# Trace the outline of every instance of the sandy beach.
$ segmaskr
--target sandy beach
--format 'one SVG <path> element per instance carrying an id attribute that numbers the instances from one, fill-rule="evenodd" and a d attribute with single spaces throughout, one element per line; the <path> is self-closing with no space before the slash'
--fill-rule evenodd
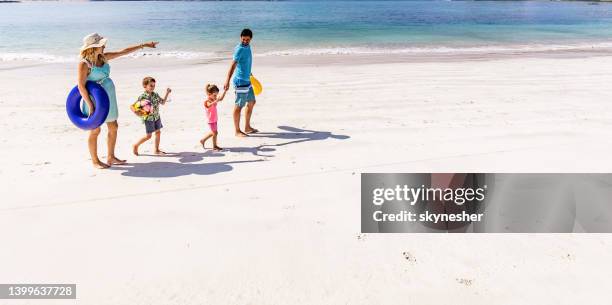
<path id="1" fill-rule="evenodd" d="M 3 202 L 0 206 L 0 283 L 78 283 L 78 304 L 400 304 L 493 304 L 556 304 L 601 303 L 612 298 L 610 290 L 597 290 L 612 272 L 608 253 L 612 252 L 612 236 L 605 234 L 494 234 L 472 235 L 394 234 L 360 234 L 360 172 L 610 172 L 612 97 L 612 53 L 593 56 L 485 55 L 474 58 L 381 60 L 364 56 L 278 57 L 255 58 L 253 72 L 265 86 L 256 106 L 253 123 L 262 133 L 243 139 L 233 137 L 231 115 L 233 92 L 219 107 L 219 144 L 227 150 L 217 153 L 202 149 L 198 141 L 207 130 L 202 103 L 205 83 L 222 84 L 229 62 L 125 59 L 112 62 L 111 76 L 116 84 L 120 110 L 117 155 L 128 160 L 128 165 L 102 170 L 93 170 L 86 147 L 87 133 L 72 126 L 65 113 L 65 95 L 76 83 L 75 63 L 0 62 L 0 128 L 0 174 Z M 142 156 L 132 156 L 131 146 L 145 131 L 128 106 L 141 92 L 140 80 L 145 76 L 155 76 L 159 93 L 169 85 L 173 90 L 171 102 L 162 107 L 162 149 L 173 154 L 163 157 L 152 156 L 152 142 L 142 145 Z M 99 141 L 100 156 L 106 156 L 105 127 Z M 39 304 L 34 301 L 13 301 L 1 304 Z M 46 304 L 71 304 L 48 300 Z"/>

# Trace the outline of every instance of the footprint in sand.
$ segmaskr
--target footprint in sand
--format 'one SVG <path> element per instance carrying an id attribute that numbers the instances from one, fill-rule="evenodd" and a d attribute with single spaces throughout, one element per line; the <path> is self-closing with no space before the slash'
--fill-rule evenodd
<path id="1" fill-rule="evenodd" d="M 461 284 L 468 287 L 472 285 L 474 281 L 473 279 L 460 278 L 456 278 L 457 283 Z"/>
<path id="2" fill-rule="evenodd" d="M 409 262 L 415 264 L 417 261 L 416 257 L 409 252 L 407 251 L 406 251 L 402 253 L 403 257 Z"/>
<path id="3" fill-rule="evenodd" d="M 575 256 L 569 253 L 568 253 L 564 255 L 562 255 L 562 259 L 569 261 L 575 261 Z"/>

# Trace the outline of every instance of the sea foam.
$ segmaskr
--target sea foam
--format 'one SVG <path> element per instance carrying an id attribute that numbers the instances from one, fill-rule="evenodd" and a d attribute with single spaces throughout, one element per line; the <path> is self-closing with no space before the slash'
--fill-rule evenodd
<path id="1" fill-rule="evenodd" d="M 604 51 L 612 49 L 612 42 L 594 42 L 592 43 L 556 44 L 491 45 L 454 47 L 446 46 L 426 46 L 394 47 L 378 46 L 330 47 L 298 48 L 273 50 L 254 51 L 256 57 L 295 56 L 340 55 L 408 55 L 413 54 L 417 55 L 438 54 L 446 55 L 459 54 L 497 54 L 554 52 L 563 51 Z M 230 58 L 231 50 L 224 52 L 213 52 L 177 50 L 161 51 L 154 50 L 150 51 L 137 52 L 126 57 L 134 60 L 152 58 L 186 60 L 217 60 Z M 30 61 L 50 63 L 63 63 L 78 62 L 78 56 L 63 55 L 28 52 L 22 53 L 9 52 L 0 54 L 0 62 L 21 61 Z"/>

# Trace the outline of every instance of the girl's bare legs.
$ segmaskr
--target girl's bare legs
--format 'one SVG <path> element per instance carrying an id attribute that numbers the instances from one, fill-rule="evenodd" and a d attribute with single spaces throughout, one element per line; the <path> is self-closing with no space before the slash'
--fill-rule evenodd
<path id="1" fill-rule="evenodd" d="M 108 165 L 119 164 L 125 164 L 127 160 L 122 160 L 118 159 L 115 155 L 115 148 L 117 137 L 118 126 L 117 121 L 107 122 L 108 130 L 107 146 L 108 148 L 108 155 L 107 159 Z"/>
<path id="2" fill-rule="evenodd" d="M 138 156 L 139 154 L 138 150 L 139 146 L 148 140 L 152 137 L 152 135 L 151 133 L 147 133 L 146 136 L 145 136 L 139 140 L 138 141 L 137 143 L 133 145 L 133 151 L 134 155 Z"/>
<path id="3" fill-rule="evenodd" d="M 201 139 L 200 142 L 201 143 L 203 148 L 205 148 L 205 142 L 212 137 L 213 137 L 213 133 L 211 132 L 209 133 L 207 133 L 204 138 Z"/>
<path id="4" fill-rule="evenodd" d="M 214 149 L 212 150 L 219 151 L 223 149 L 217 145 L 217 137 L 218 133 L 217 131 L 213 131 L 212 134 L 213 148 Z"/>
<path id="5" fill-rule="evenodd" d="M 159 149 L 160 142 L 161 130 L 157 130 L 156 132 L 155 130 L 155 154 L 159 155 L 163 155 L 166 153 Z"/>
<path id="6" fill-rule="evenodd" d="M 100 161 L 98 157 L 97 150 L 97 142 L 98 136 L 100 133 L 101 129 L 99 126 L 98 128 L 91 130 L 89 134 L 88 141 L 88 146 L 92 162 L 94 167 L 100 169 L 108 168 L 110 166 L 109 165 Z"/>

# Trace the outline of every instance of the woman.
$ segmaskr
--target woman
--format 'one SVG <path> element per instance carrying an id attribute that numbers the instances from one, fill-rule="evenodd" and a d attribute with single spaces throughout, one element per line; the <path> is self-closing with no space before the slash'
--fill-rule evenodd
<path id="1" fill-rule="evenodd" d="M 98 157 L 97 150 L 97 138 L 102 128 L 99 127 L 90 131 L 88 143 L 91 159 L 95 168 L 104 169 L 116 164 L 125 164 L 127 161 L 119 159 L 115 155 L 115 146 L 117 137 L 118 123 L 117 125 L 118 111 L 114 84 L 109 77 L 110 71 L 110 67 L 108 61 L 131 53 L 144 48 L 144 47 L 155 48 L 158 42 L 149 42 L 134 46 L 129 47 L 117 52 L 104 52 L 105 45 L 108 40 L 95 33 L 86 36 L 83 40 L 83 45 L 80 50 L 80 54 L 81 60 L 78 67 L 78 89 L 85 102 L 83 106 L 83 111 L 86 115 L 90 115 L 89 109 L 92 109 L 91 114 L 95 111 L 94 105 L 85 85 L 87 81 L 94 81 L 101 85 L 106 91 L 109 97 L 110 103 L 109 113 L 105 121 L 108 127 L 108 137 L 107 141 L 108 149 L 108 156 L 107 163 L 101 162 Z"/>

